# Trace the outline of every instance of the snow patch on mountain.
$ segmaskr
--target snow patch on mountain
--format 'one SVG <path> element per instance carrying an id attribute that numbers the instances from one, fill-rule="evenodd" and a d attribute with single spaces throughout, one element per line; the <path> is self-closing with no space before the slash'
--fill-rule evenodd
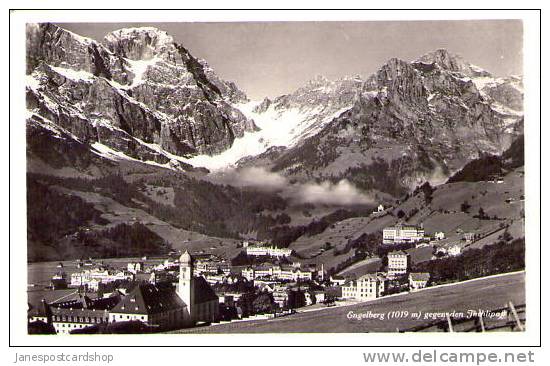
<path id="1" fill-rule="evenodd" d="M 134 75 L 131 85 L 128 87 L 133 88 L 143 83 L 145 78 L 143 77 L 146 75 L 147 69 L 151 66 L 155 65 L 160 59 L 156 57 L 151 58 L 153 59 L 145 60 L 138 60 L 126 59 L 130 66 L 131 71 Z"/>
<path id="2" fill-rule="evenodd" d="M 65 77 L 74 81 L 94 82 L 95 77 L 93 74 L 86 71 L 70 69 L 61 67 L 49 66 L 50 68 L 59 74 Z"/>
<path id="3" fill-rule="evenodd" d="M 291 147 L 305 138 L 314 134 L 330 121 L 352 106 L 346 107 L 324 116 L 320 122 L 317 118 L 323 112 L 323 108 L 319 106 L 304 108 L 293 107 L 285 109 L 278 109 L 272 105 L 263 113 L 255 111 L 261 101 L 253 101 L 235 105 L 246 117 L 253 120 L 260 130 L 255 132 L 245 132 L 243 137 L 235 139 L 231 148 L 217 155 L 199 155 L 184 161 L 194 166 L 200 166 L 215 171 L 232 166 L 243 157 L 259 155 L 271 147 L 278 146 Z"/>
<path id="4" fill-rule="evenodd" d="M 167 163 L 163 164 L 150 160 L 141 160 L 133 158 L 127 155 L 120 151 L 111 148 L 99 142 L 96 142 L 91 145 L 92 149 L 91 151 L 97 155 L 110 160 L 117 161 L 124 160 L 131 161 L 144 164 L 152 165 L 164 168 L 175 170 L 177 165 L 171 161 Z"/>

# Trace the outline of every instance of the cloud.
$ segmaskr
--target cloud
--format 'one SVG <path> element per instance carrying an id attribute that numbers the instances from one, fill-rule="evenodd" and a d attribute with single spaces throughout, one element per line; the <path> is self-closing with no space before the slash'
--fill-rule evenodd
<path id="1" fill-rule="evenodd" d="M 326 181 L 319 184 L 308 183 L 298 185 L 297 189 L 294 193 L 293 198 L 299 201 L 303 202 L 328 204 L 347 205 L 366 204 L 373 203 L 373 200 L 368 196 L 361 192 L 348 181 L 344 179 L 335 184 Z"/>
<path id="2" fill-rule="evenodd" d="M 288 186 L 289 184 L 288 180 L 280 174 L 270 172 L 263 168 L 252 167 L 250 168 L 238 169 L 230 168 L 210 174 L 208 178 L 211 182 L 226 184 L 238 187 L 253 187 L 267 191 L 276 191 L 281 190 Z"/>
<path id="3" fill-rule="evenodd" d="M 238 187 L 251 187 L 265 191 L 279 192 L 284 197 L 289 198 L 295 202 L 304 203 L 314 203 L 334 205 L 346 205 L 369 204 L 375 202 L 372 198 L 359 190 L 351 183 L 346 178 L 336 183 L 326 181 L 319 183 L 308 182 L 306 183 L 290 183 L 287 178 L 278 173 L 268 171 L 264 168 L 252 167 L 253 168 L 233 169 L 233 168 L 211 174 L 208 178 L 212 182 L 217 183 L 226 184 Z"/>

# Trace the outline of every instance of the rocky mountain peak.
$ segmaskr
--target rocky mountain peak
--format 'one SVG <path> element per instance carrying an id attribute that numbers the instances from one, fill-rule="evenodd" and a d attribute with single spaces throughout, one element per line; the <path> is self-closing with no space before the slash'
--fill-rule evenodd
<path id="1" fill-rule="evenodd" d="M 26 48 L 27 62 L 27 74 L 29 74 L 42 62 L 55 66 L 77 70 L 83 70 L 91 73 L 97 76 L 101 76 L 115 80 L 121 83 L 125 83 L 127 77 L 123 71 L 123 61 L 115 57 L 104 47 L 94 40 L 81 36 L 50 23 L 41 23 L 39 24 L 27 24 L 26 28 L 27 34 Z"/>
<path id="2" fill-rule="evenodd" d="M 110 51 L 132 60 L 149 60 L 157 55 L 173 49 L 174 38 L 166 32 L 154 27 L 141 27 L 139 28 L 125 28 L 114 31 L 106 35 L 103 42 Z"/>
<path id="3" fill-rule="evenodd" d="M 422 77 L 419 72 L 415 69 L 411 63 L 396 58 L 392 58 L 385 63 L 378 71 L 377 73 L 366 82 L 365 89 L 373 89 L 386 90 L 388 97 L 395 98 L 404 99 L 412 102 L 422 98 L 425 93 L 423 86 Z"/>
<path id="4" fill-rule="evenodd" d="M 233 83 L 221 79 L 206 63 L 197 59 L 165 32 L 153 27 L 119 29 L 107 35 L 103 43 L 80 36 L 49 23 L 27 25 L 27 108 L 29 112 L 28 125 L 44 134 L 57 133 L 84 145 L 94 153 L 109 158 L 135 159 L 164 165 L 187 154 L 215 154 L 228 149 L 236 138 L 256 128 L 253 121 L 247 118 L 231 104 L 248 99 L 246 95 Z"/>
<path id="5" fill-rule="evenodd" d="M 308 81 L 308 84 L 316 86 L 320 85 L 324 85 L 330 83 L 330 82 L 325 76 L 318 74 L 314 76 L 314 78 Z"/>
<path id="6" fill-rule="evenodd" d="M 469 77 L 491 77 L 490 73 L 476 66 L 465 61 L 460 55 L 452 53 L 445 49 L 438 49 L 422 56 L 413 63 L 435 64 L 444 70 L 455 72 L 459 72 Z"/>

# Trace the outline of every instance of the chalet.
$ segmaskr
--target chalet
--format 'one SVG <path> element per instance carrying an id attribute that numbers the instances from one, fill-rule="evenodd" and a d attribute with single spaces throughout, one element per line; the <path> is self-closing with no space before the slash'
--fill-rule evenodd
<path id="1" fill-rule="evenodd" d="M 380 204 L 375 211 L 371 212 L 374 214 L 372 215 L 378 215 L 384 212 L 385 208 L 382 204 Z"/>
<path id="2" fill-rule="evenodd" d="M 462 247 L 459 245 L 453 245 L 449 247 L 448 246 L 447 253 L 450 256 L 455 256 L 460 255 L 462 251 Z"/>
<path id="3" fill-rule="evenodd" d="M 143 271 L 144 269 L 144 263 L 140 261 L 136 261 L 138 262 L 129 262 L 127 265 L 127 271 L 131 273 L 136 274 Z"/>
<path id="4" fill-rule="evenodd" d="M 465 234 L 464 232 L 463 238 L 466 242 L 470 243 L 474 241 L 475 239 L 475 233 L 471 232 L 466 232 Z"/>
<path id="5" fill-rule="evenodd" d="M 430 274 L 428 273 L 410 273 L 409 276 L 409 287 L 411 291 L 413 291 L 424 288 L 426 287 L 430 278 Z"/>
<path id="6" fill-rule="evenodd" d="M 344 285 L 346 281 L 345 277 L 338 275 L 333 275 L 331 276 L 330 277 L 330 283 L 335 286 L 340 286 Z"/>

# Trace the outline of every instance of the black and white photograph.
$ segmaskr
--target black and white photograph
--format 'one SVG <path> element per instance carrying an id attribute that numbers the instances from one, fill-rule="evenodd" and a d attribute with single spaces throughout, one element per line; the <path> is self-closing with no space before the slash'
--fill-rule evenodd
<path id="1" fill-rule="evenodd" d="M 525 147 L 539 142 L 540 121 L 525 113 L 527 60 L 524 53 L 526 21 L 510 13 L 508 18 L 369 20 L 278 20 L 183 21 L 127 21 L 128 17 L 87 20 L 24 21 L 24 84 L 17 85 L 26 120 L 9 121 L 24 130 L 24 197 L 26 241 L 9 248 L 25 257 L 23 263 L 10 261 L 11 268 L 24 268 L 26 301 L 16 305 L 26 310 L 26 336 L 39 342 L 108 339 L 114 345 L 127 334 L 186 339 L 200 335 L 204 345 L 212 335 L 290 334 L 391 334 L 416 338 L 421 333 L 457 333 L 488 337 L 495 333 L 523 334 L 536 325 L 540 305 L 526 296 L 531 265 L 537 277 L 541 243 L 526 232 L 526 224 L 539 225 L 540 217 L 530 214 L 527 182 L 538 177 L 527 168 Z"/>

